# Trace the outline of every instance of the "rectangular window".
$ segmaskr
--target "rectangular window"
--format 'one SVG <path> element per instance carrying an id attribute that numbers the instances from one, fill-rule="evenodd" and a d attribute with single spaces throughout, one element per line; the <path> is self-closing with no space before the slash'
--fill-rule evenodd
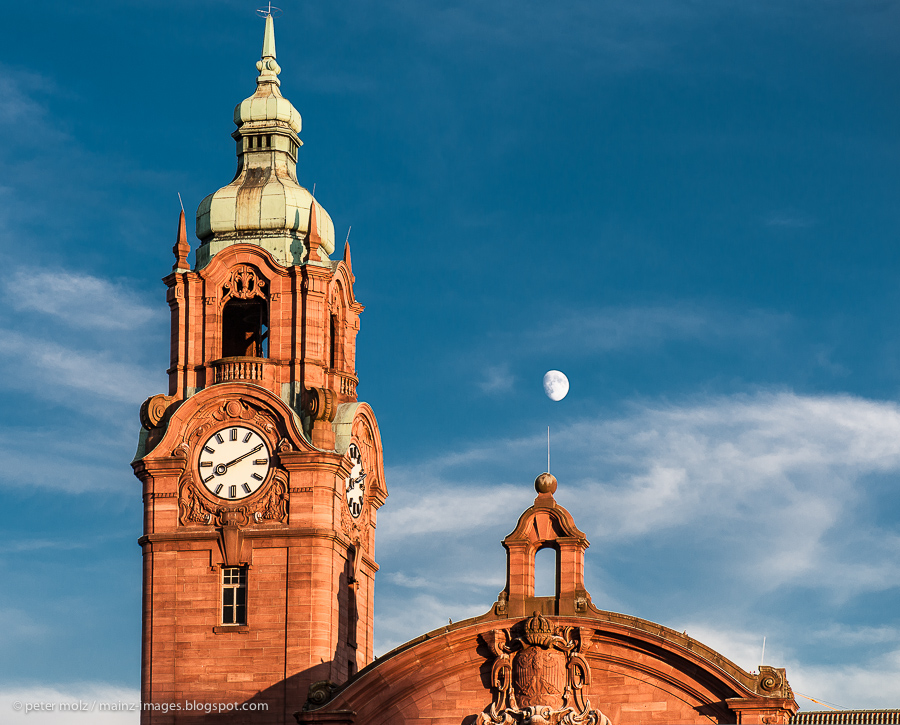
<path id="1" fill-rule="evenodd" d="M 247 567 L 228 567 L 223 569 L 222 610 L 222 623 L 242 625 L 246 623 L 247 579 Z"/>

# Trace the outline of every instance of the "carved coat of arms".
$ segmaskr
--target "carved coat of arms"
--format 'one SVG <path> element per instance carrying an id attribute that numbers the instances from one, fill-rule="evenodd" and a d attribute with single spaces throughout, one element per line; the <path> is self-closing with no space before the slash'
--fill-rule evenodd
<path id="1" fill-rule="evenodd" d="M 522 627 L 495 630 L 482 637 L 495 657 L 492 669 L 492 683 L 494 698 L 489 708 L 478 716 L 477 725 L 611 725 L 609 719 L 599 711 L 593 710 L 582 689 L 590 683 L 590 667 L 582 654 L 590 645 L 590 634 L 581 627 L 553 628 L 549 620 L 535 613 Z M 515 636 L 515 629 L 523 630 L 520 636 Z"/>

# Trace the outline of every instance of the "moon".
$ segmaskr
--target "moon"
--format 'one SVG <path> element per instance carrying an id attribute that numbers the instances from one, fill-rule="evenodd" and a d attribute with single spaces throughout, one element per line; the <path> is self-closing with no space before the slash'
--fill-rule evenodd
<path id="1" fill-rule="evenodd" d="M 552 401 L 560 401 L 566 396 L 569 390 L 569 381 L 565 374 L 557 370 L 550 370 L 543 376 L 543 387 L 546 394 Z"/>

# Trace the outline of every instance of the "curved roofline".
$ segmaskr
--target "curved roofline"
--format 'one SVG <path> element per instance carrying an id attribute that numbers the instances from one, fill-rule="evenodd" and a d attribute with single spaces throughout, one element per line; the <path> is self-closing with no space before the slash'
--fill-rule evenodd
<path id="1" fill-rule="evenodd" d="M 696 639 L 660 624 L 637 617 L 599 609 L 590 606 L 590 611 L 583 615 L 543 615 L 554 622 L 563 621 L 581 626 L 611 627 L 645 642 L 658 646 L 703 669 L 721 681 L 730 685 L 739 697 L 752 697 L 767 696 L 757 690 L 759 676 L 746 671 L 726 657 Z M 377 658 L 340 687 L 335 690 L 330 702 L 339 696 L 370 673 L 418 646 L 457 631 L 487 624 L 510 627 L 522 621 L 523 617 L 498 617 L 491 608 L 487 613 L 437 628 L 404 643 Z"/>

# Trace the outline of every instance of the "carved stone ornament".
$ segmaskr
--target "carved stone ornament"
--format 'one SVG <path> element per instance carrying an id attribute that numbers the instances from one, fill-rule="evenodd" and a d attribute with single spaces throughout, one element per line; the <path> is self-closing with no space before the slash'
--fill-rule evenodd
<path id="1" fill-rule="evenodd" d="M 313 420 L 333 421 L 336 413 L 337 407 L 334 392 L 328 389 L 314 387 L 310 388 L 305 391 L 305 407 Z"/>
<path id="2" fill-rule="evenodd" d="M 277 470 L 266 492 L 261 498 L 239 505 L 220 505 L 209 501 L 195 484 L 189 471 L 182 476 L 179 491 L 179 525 L 184 526 L 233 526 L 241 528 L 251 524 L 278 523 L 286 523 L 288 516 L 288 501 L 289 497 L 287 476 L 283 471 Z"/>
<path id="3" fill-rule="evenodd" d="M 770 666 L 760 665 L 757 684 L 757 690 L 758 694 L 770 697 L 789 698 L 793 698 L 794 696 L 786 677 L 786 670 L 783 668 L 775 668 Z"/>
<path id="4" fill-rule="evenodd" d="M 477 717 L 476 725 L 611 725 L 610 720 L 598 710 L 593 710 L 582 689 L 590 683 L 590 668 L 581 651 L 590 647 L 590 635 L 584 627 L 553 627 L 549 620 L 535 612 L 533 616 L 510 629 L 498 629 L 481 636 L 495 657 L 491 676 L 494 699 L 490 706 Z"/>
<path id="5" fill-rule="evenodd" d="M 319 708 L 331 699 L 339 686 L 328 680 L 314 682 L 309 686 L 306 702 L 303 707 L 303 711 Z"/>
<path id="6" fill-rule="evenodd" d="M 281 471 L 277 471 L 268 492 L 252 512 L 254 523 L 260 523 L 264 521 L 285 522 L 287 518 L 288 489 L 286 476 Z"/>
<path id="7" fill-rule="evenodd" d="M 262 289 L 266 284 L 265 280 L 261 279 L 252 267 L 245 265 L 237 265 L 232 270 L 229 279 L 223 286 L 223 303 L 231 298 L 248 299 L 259 297 L 265 299 L 265 295 Z"/>
<path id="8" fill-rule="evenodd" d="M 340 507 L 341 514 L 340 515 L 341 520 L 340 522 L 342 531 L 347 538 L 351 538 L 352 532 L 353 521 L 347 508 L 345 505 Z"/>
<path id="9" fill-rule="evenodd" d="M 175 400 L 174 396 L 170 396 L 162 394 L 157 394 L 145 400 L 140 409 L 140 420 L 143 427 L 147 430 L 151 430 L 162 422 L 168 413 L 169 416 L 175 409 L 169 410 Z"/>
<path id="10" fill-rule="evenodd" d="M 199 439 L 208 431 L 226 422 L 235 420 L 249 422 L 254 424 L 274 438 L 278 432 L 275 420 L 265 411 L 251 406 L 239 399 L 230 399 L 221 403 L 215 408 L 208 408 L 195 417 L 196 423 L 194 428 L 188 436 L 188 440 Z"/>
<path id="11" fill-rule="evenodd" d="M 179 500 L 179 523 L 185 527 L 192 524 L 211 525 L 215 522 L 215 513 L 197 490 L 189 477 L 182 482 Z"/>
<path id="12" fill-rule="evenodd" d="M 367 506 L 362 512 L 359 519 L 355 519 L 351 516 L 346 504 L 340 507 L 341 511 L 340 519 L 341 529 L 346 538 L 359 550 L 368 551 L 367 543 L 368 539 L 364 532 L 368 524 L 368 519 L 369 511 Z"/>

